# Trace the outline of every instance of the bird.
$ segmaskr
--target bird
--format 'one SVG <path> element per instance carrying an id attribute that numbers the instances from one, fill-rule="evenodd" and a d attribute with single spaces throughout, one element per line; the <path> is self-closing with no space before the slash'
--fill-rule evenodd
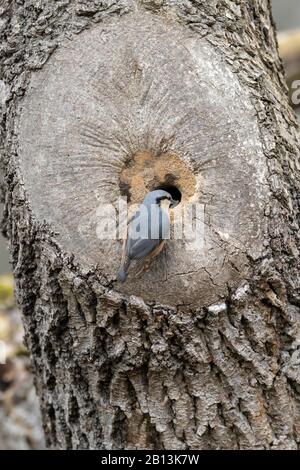
<path id="1" fill-rule="evenodd" d="M 136 213 L 128 220 L 126 236 L 124 239 L 123 245 L 121 265 L 117 275 L 118 282 L 125 283 L 128 271 L 133 260 L 143 260 L 146 264 L 151 262 L 162 250 L 169 235 L 170 227 L 170 218 L 169 214 L 170 208 L 176 207 L 177 203 L 167 191 L 163 190 L 155 190 L 148 193 Z"/>

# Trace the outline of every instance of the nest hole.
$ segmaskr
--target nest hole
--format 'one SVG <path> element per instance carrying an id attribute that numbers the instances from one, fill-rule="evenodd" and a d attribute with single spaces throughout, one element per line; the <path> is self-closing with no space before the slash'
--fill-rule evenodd
<path id="1" fill-rule="evenodd" d="M 124 165 L 119 178 L 119 187 L 121 195 L 127 197 L 127 201 L 131 204 L 140 204 L 148 192 L 157 189 L 166 190 L 178 204 L 188 201 L 194 195 L 196 186 L 196 180 L 194 175 L 183 160 L 176 154 L 167 153 L 159 155 L 155 155 L 149 151 L 142 151 L 137 153 L 128 161 Z"/>

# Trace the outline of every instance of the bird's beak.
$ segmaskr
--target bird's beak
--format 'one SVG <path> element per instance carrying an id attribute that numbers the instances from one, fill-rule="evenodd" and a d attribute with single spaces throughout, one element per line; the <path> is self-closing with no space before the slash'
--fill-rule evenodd
<path id="1" fill-rule="evenodd" d="M 179 201 L 175 201 L 177 200 L 172 199 L 170 204 L 170 208 L 172 209 L 176 207 L 178 205 Z"/>

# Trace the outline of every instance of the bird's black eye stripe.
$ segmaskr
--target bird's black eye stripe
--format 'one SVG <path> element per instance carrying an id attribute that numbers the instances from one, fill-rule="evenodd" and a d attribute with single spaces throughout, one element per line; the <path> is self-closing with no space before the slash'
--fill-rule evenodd
<path id="1" fill-rule="evenodd" d="M 168 196 L 162 196 L 158 198 L 157 199 L 157 203 L 161 202 L 163 200 L 170 200 L 172 199 Z"/>

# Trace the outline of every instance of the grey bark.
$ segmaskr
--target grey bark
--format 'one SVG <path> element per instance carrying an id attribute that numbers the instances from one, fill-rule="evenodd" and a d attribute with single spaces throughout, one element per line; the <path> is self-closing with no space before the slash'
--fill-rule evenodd
<path id="1" fill-rule="evenodd" d="M 133 449 L 298 449 L 300 440 L 299 373 L 299 160 L 298 127 L 289 105 L 283 70 L 278 54 L 270 4 L 268 0 L 172 1 L 62 1 L 1 3 L 0 13 L 1 43 L 1 150 L 5 173 L 3 188 L 5 207 L 3 230 L 10 242 L 18 302 L 22 308 L 28 346 L 31 353 L 48 446 L 60 448 Z M 112 184 L 111 194 L 104 185 L 104 202 L 119 195 L 117 169 L 104 178 L 105 169 L 115 156 L 118 166 L 124 156 L 116 152 L 109 120 L 97 128 L 91 145 L 100 140 L 103 150 L 95 169 L 92 149 L 83 159 L 78 148 L 86 155 L 90 143 L 79 139 L 86 120 L 92 135 L 94 121 L 101 122 L 101 111 L 87 117 L 93 97 L 104 105 L 104 116 L 113 116 L 111 105 L 120 111 L 120 124 L 138 109 L 142 112 L 140 120 L 125 121 L 132 146 L 126 149 L 127 158 L 145 149 L 145 128 L 135 129 L 136 122 L 147 124 L 154 106 L 136 105 L 132 94 L 139 100 L 147 80 L 126 66 L 134 60 L 160 79 L 152 102 L 166 96 L 158 121 L 153 123 L 149 148 L 153 153 L 176 152 L 199 183 L 193 196 L 206 204 L 207 254 L 205 259 L 189 256 L 183 244 L 169 242 L 162 270 L 159 261 L 146 276 L 120 289 L 113 274 L 120 255 L 120 245 L 99 243 L 85 219 L 96 210 L 96 202 L 90 195 L 101 183 Z M 126 85 L 128 97 L 111 95 L 111 83 L 103 72 L 92 84 L 93 64 L 107 73 L 109 57 L 116 77 Z M 112 44 L 114 36 L 119 47 L 128 46 L 128 60 L 121 68 L 118 46 L 111 53 L 100 41 Z M 128 143 L 119 127 L 114 134 L 121 149 Z M 203 155 L 214 161 L 213 170 L 203 171 Z M 76 59 L 86 60 L 92 68 L 76 66 Z M 72 122 L 75 107 L 79 117 L 79 128 Z M 83 170 L 75 172 L 74 155 Z M 159 57 L 173 57 L 171 61 L 159 62 Z M 83 219 L 85 231 L 77 230 Z M 174 122 L 174 132 L 165 122 Z M 72 107 L 65 113 L 62 103 Z M 187 106 L 179 104 L 182 95 Z M 189 154 L 187 136 L 193 152 Z M 86 84 L 83 96 L 78 92 Z M 189 80 L 182 79 L 189 70 Z M 109 141 L 105 148 L 103 136 Z"/>

